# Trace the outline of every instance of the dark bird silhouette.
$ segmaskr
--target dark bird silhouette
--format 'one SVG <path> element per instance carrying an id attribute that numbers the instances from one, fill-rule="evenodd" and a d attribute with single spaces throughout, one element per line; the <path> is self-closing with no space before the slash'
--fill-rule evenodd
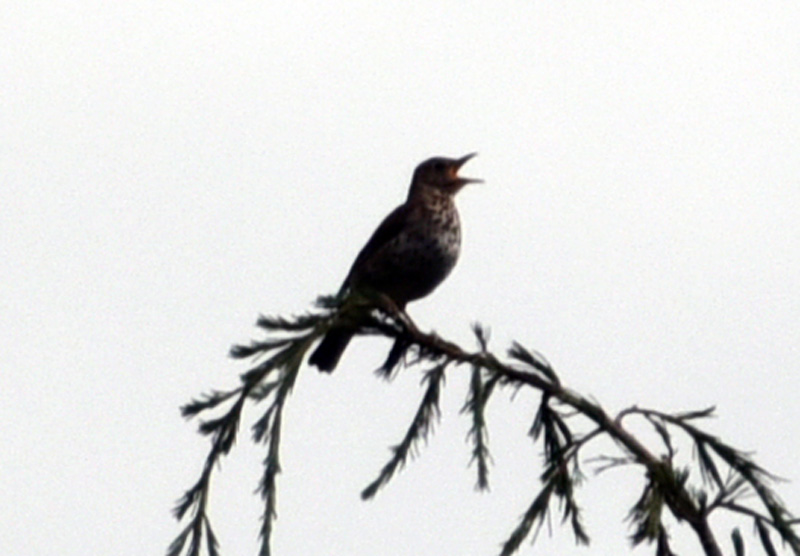
<path id="1" fill-rule="evenodd" d="M 461 241 L 460 220 L 454 201 L 455 194 L 466 184 L 478 182 L 483 180 L 460 177 L 457 171 L 477 153 L 472 153 L 457 159 L 434 157 L 420 164 L 415 170 L 406 201 L 386 217 L 357 256 L 340 290 L 340 296 L 360 293 L 369 296 L 387 296 L 401 311 L 410 302 L 428 295 L 450 274 L 458 259 Z M 326 372 L 334 370 L 342 354 L 358 328 L 354 323 L 344 322 L 331 328 L 309 359 L 309 363 Z"/>

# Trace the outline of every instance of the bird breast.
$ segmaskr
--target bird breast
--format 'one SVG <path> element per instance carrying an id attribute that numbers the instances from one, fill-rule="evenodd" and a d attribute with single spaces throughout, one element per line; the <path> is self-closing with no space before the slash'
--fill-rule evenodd
<path id="1" fill-rule="evenodd" d="M 384 268 L 389 272 L 376 281 L 382 282 L 381 289 L 401 305 L 428 295 L 447 277 L 456 264 L 460 250 L 461 239 L 459 215 L 451 200 L 448 206 L 416 206 L 403 231 L 387 246 L 383 254 L 389 260 L 384 260 Z"/>

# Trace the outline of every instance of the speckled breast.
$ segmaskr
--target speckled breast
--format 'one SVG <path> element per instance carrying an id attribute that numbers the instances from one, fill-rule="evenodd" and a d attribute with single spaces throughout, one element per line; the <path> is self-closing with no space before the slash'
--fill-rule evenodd
<path id="1" fill-rule="evenodd" d="M 382 248 L 378 256 L 373 258 L 365 278 L 373 287 L 386 294 L 400 305 L 428 295 L 448 276 L 457 262 L 460 250 L 461 238 L 459 215 L 452 200 L 446 204 L 418 207 L 419 213 L 409 220 L 405 229 Z"/>

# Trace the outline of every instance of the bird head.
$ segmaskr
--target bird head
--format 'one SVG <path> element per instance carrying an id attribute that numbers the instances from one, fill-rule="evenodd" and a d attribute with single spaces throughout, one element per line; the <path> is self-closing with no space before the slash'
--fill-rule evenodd
<path id="1" fill-rule="evenodd" d="M 479 183 L 483 180 L 458 176 L 458 170 L 468 161 L 478 153 L 471 153 L 460 158 L 456 159 L 441 157 L 434 157 L 419 164 L 414 173 L 412 181 L 412 188 L 431 188 L 440 190 L 450 194 L 455 194 L 465 185 L 472 183 Z"/>

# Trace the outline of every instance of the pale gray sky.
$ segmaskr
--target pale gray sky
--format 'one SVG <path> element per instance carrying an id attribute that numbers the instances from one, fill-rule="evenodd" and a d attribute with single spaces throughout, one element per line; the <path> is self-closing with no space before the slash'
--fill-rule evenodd
<path id="1" fill-rule="evenodd" d="M 287 314 L 305 311 L 316 295 L 336 290 L 356 253 L 383 216 L 404 198 L 413 167 L 427 156 L 480 152 L 467 171 L 487 181 L 459 195 L 465 242 L 458 268 L 434 295 L 409 307 L 418 324 L 470 346 L 473 320 L 492 327 L 492 347 L 501 353 L 513 338 L 546 354 L 566 383 L 615 411 L 634 404 L 673 411 L 717 405 L 720 416 L 707 426 L 791 482 L 778 487 L 786 503 L 799 512 L 800 371 L 800 223 L 800 6 L 795 2 L 545 2 L 333 3 L 319 7 L 296 2 L 90 2 L 9 3 L 0 22 L 0 134 L 2 269 L 0 280 L 1 460 L 0 554 L 161 554 L 179 529 L 168 510 L 198 474 L 208 445 L 178 415 L 178 407 L 204 390 L 233 386 L 245 366 L 226 359 L 229 344 L 250 340 L 257 313 Z M 387 351 L 385 340 L 357 340 L 332 377 L 305 368 L 287 408 L 274 552 L 316 555 L 493 554 L 538 490 L 539 451 L 526 437 L 537 398 L 498 396 L 490 410 L 491 493 L 476 494 L 467 444 L 468 418 L 457 415 L 466 393 L 466 368 L 454 371 L 447 383 L 441 425 L 421 455 L 370 504 L 358 499 L 404 431 L 420 397 L 419 374 L 408 372 L 389 385 L 370 375 Z M 592 479 L 579 494 L 593 545 L 577 549 L 567 528 L 540 534 L 537 553 L 616 555 L 627 551 L 626 510 L 640 494 L 635 472 L 619 469 Z M 218 475 L 210 511 L 225 555 L 255 554 L 261 502 L 255 494 L 263 452 L 248 445 L 246 432 Z M 682 554 L 699 553 L 693 536 L 673 523 L 676 546 Z M 718 534 L 729 549 L 727 527 Z"/>

